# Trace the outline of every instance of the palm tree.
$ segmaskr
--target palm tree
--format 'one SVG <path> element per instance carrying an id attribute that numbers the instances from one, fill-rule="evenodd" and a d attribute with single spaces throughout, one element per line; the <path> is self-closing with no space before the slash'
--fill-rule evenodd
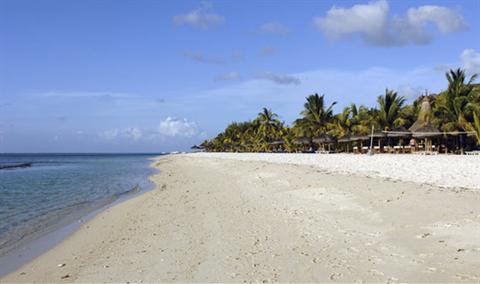
<path id="1" fill-rule="evenodd" d="M 345 107 L 342 112 L 336 115 L 335 115 L 333 120 L 330 124 L 329 127 L 330 129 L 329 134 L 336 137 L 342 137 L 350 134 L 352 129 L 352 118 L 351 120 L 352 108 L 355 108 L 356 111 L 356 106 L 354 105 L 351 107 Z"/>
<path id="2" fill-rule="evenodd" d="M 381 126 L 383 130 L 389 130 L 393 129 L 394 125 L 399 123 L 399 117 L 400 111 L 402 107 L 405 102 L 405 98 L 401 96 L 398 96 L 398 94 L 392 90 L 385 89 L 385 96 L 380 96 L 376 99 L 379 105 L 379 120 Z"/>
<path id="3" fill-rule="evenodd" d="M 267 143 L 271 142 L 275 137 L 281 125 L 280 121 L 278 119 L 278 115 L 274 113 L 269 109 L 263 108 L 261 112 L 258 115 L 256 120 L 259 125 L 257 132 L 260 142 Z"/>
<path id="4" fill-rule="evenodd" d="M 334 102 L 326 108 L 325 107 L 324 95 L 313 94 L 306 98 L 307 101 L 304 105 L 304 110 L 301 112 L 302 118 L 295 120 L 294 124 L 295 124 L 300 131 L 302 135 L 313 137 L 313 136 L 322 134 L 322 133 L 326 132 L 327 124 L 330 123 L 333 118 L 333 106 L 337 103 Z"/>
<path id="5" fill-rule="evenodd" d="M 376 128 L 378 128 L 378 121 L 379 111 L 373 108 L 368 108 L 362 105 L 357 108 L 356 104 L 351 104 L 350 108 L 352 117 L 351 120 L 351 127 L 352 133 L 359 135 L 365 135 L 370 133 L 372 125 Z"/>
<path id="6" fill-rule="evenodd" d="M 475 103 L 474 92 L 473 93 L 474 87 L 473 82 L 477 79 L 477 74 L 472 75 L 468 81 L 466 81 L 466 72 L 460 68 L 447 72 L 446 77 L 448 81 L 448 86 L 447 91 L 438 96 L 434 114 L 441 129 L 445 131 L 461 131 L 465 130 L 469 121 L 473 121 L 473 111 L 478 108 L 478 104 Z"/>
<path id="7" fill-rule="evenodd" d="M 475 141 L 477 145 L 480 145 L 480 114 L 477 114 L 477 112 L 474 112 L 473 115 L 473 122 L 471 123 L 467 123 L 466 126 L 466 130 L 474 133 Z"/>

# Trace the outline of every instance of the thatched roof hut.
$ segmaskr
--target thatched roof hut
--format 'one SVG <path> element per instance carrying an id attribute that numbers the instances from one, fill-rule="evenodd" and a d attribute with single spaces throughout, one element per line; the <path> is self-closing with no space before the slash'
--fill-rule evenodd
<path id="1" fill-rule="evenodd" d="M 410 131 L 403 126 L 398 126 L 400 127 L 397 127 L 388 132 L 387 133 L 387 137 L 392 138 L 407 138 L 411 136 L 412 134 Z"/>
<path id="2" fill-rule="evenodd" d="M 324 144 L 333 143 L 335 142 L 335 138 L 332 136 L 324 133 L 319 136 L 313 138 L 312 141 L 315 143 Z"/>
<path id="3" fill-rule="evenodd" d="M 312 143 L 312 139 L 309 137 L 301 137 L 299 138 L 298 138 L 294 140 L 294 144 L 301 145 L 310 145 Z"/>
<path id="4" fill-rule="evenodd" d="M 369 138 L 368 136 L 364 135 L 354 135 L 350 136 L 350 141 L 361 141 L 368 140 Z"/>
<path id="5" fill-rule="evenodd" d="M 437 128 L 430 124 L 428 124 L 417 129 L 413 132 L 412 136 L 416 138 L 427 138 L 432 137 L 441 136 L 442 134 Z"/>
<path id="6" fill-rule="evenodd" d="M 345 135 L 347 136 L 344 136 L 338 139 L 337 141 L 341 143 L 349 142 L 353 141 L 351 140 L 351 136 L 349 135 Z"/>
<path id="7" fill-rule="evenodd" d="M 438 129 L 432 125 L 430 120 L 432 111 L 430 103 L 427 97 L 423 101 L 421 107 L 418 118 L 415 122 L 409 129 L 412 133 L 413 137 L 418 138 L 426 138 L 431 137 L 438 136 L 442 135 Z"/>

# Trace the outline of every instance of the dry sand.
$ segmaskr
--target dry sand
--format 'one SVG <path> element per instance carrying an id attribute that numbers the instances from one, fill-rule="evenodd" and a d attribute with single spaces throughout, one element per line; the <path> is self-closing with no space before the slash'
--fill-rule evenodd
<path id="1" fill-rule="evenodd" d="M 151 178 L 158 184 L 155 190 L 115 206 L 101 213 L 56 247 L 18 270 L 3 278 L 2 282 L 167 282 L 176 281 L 227 282 L 260 281 L 301 282 L 324 281 L 349 282 L 360 281 L 373 282 L 480 282 L 480 191 L 471 189 L 443 188 L 423 184 L 326 172 L 316 167 L 251 161 L 239 161 L 187 155 L 161 157 L 155 162 L 161 173 Z"/>

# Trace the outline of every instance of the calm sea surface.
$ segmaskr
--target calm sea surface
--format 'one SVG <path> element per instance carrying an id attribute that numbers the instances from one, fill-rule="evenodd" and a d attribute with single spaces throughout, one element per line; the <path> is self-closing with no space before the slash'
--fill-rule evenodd
<path id="1" fill-rule="evenodd" d="M 27 168 L 5 169 L 0 170 L 0 255 L 25 241 L 52 230 L 56 227 L 68 224 L 83 216 L 112 202 L 122 196 L 136 191 L 136 185 L 141 192 L 150 189 L 154 186 L 147 178 L 157 171 L 150 167 L 150 158 L 159 155 L 120 154 L 4 154 L 0 154 L 0 165 L 31 162 L 33 167 Z"/>

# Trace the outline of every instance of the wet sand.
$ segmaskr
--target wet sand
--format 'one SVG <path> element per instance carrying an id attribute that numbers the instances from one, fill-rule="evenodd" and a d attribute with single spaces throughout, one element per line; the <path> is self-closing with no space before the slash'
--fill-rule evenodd
<path id="1" fill-rule="evenodd" d="M 158 187 L 154 190 L 110 208 L 98 215 L 56 247 L 2 279 L 2 282 L 178 282 L 192 281 L 203 282 L 242 282 L 246 281 L 287 282 L 335 281 L 340 282 L 366 281 L 371 282 L 480 282 L 480 191 L 466 188 L 444 188 L 424 184 L 349 174 L 331 173 L 314 166 L 212 158 L 199 155 L 175 155 L 160 157 L 155 163 L 162 173 L 151 177 Z"/>

